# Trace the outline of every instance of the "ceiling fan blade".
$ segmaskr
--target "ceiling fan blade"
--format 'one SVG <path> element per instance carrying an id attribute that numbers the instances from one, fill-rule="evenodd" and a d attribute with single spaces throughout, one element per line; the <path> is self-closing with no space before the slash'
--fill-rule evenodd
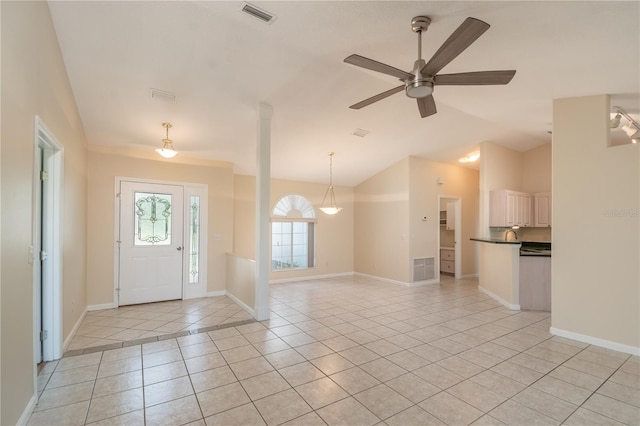
<path id="1" fill-rule="evenodd" d="M 354 109 L 360 109 L 373 103 L 383 99 L 401 91 L 406 87 L 402 85 L 386 91 L 350 106 L 349 108 Z"/>
<path id="2" fill-rule="evenodd" d="M 422 69 L 422 73 L 431 76 L 435 75 L 468 47 L 491 26 L 484 22 L 474 18 L 468 17 L 451 35 L 436 52 L 428 62 Z"/>
<path id="3" fill-rule="evenodd" d="M 472 72 L 449 74 L 436 75 L 434 78 L 434 85 L 493 85 L 508 84 L 516 73 L 516 70 L 501 70 L 499 71 L 488 71 Z"/>
<path id="4" fill-rule="evenodd" d="M 344 59 L 344 62 L 357 66 L 371 70 L 389 75 L 396 77 L 400 79 L 411 79 L 415 77 L 411 74 L 406 72 L 388 65 L 382 63 L 356 54 L 354 54 Z"/>
<path id="5" fill-rule="evenodd" d="M 417 102 L 421 117 L 424 118 L 437 113 L 437 111 L 434 99 L 432 95 L 427 96 L 422 98 L 417 98 Z"/>

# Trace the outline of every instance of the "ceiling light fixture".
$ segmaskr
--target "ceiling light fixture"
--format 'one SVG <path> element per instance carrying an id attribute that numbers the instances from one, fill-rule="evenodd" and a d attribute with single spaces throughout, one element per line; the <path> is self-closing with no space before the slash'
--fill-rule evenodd
<path id="1" fill-rule="evenodd" d="M 617 113 L 614 118 L 613 117 L 610 121 L 610 128 L 616 128 L 619 126 L 622 115 L 619 113 Z"/>
<path id="2" fill-rule="evenodd" d="M 459 162 L 464 163 L 474 162 L 478 160 L 480 157 L 480 153 L 479 151 L 475 151 L 471 153 L 462 158 L 459 159 Z"/>
<path id="3" fill-rule="evenodd" d="M 177 151 L 175 151 L 173 147 L 172 142 L 169 138 L 168 134 L 169 130 L 172 126 L 170 123 L 163 123 L 162 125 L 166 130 L 166 137 L 162 141 L 164 147 L 156 149 L 157 153 L 166 158 L 172 158 L 177 155 Z"/>
<path id="4" fill-rule="evenodd" d="M 625 118 L 628 122 L 627 124 L 621 127 L 621 128 L 631 140 L 635 144 L 640 138 L 640 125 L 628 114 L 620 107 L 614 106 L 613 108 L 616 112 L 616 117 L 621 116 Z M 618 125 L 620 120 L 618 119 Z M 611 123 L 613 125 L 613 119 Z"/>
<path id="5" fill-rule="evenodd" d="M 332 182 L 332 159 L 335 154 L 334 152 L 329 152 L 330 166 L 330 180 L 329 185 L 326 191 L 321 204 L 320 210 L 326 214 L 331 215 L 335 215 L 343 209 L 336 206 L 335 199 L 334 188 Z M 329 206 L 325 206 L 325 202 L 327 198 L 329 195 Z"/>

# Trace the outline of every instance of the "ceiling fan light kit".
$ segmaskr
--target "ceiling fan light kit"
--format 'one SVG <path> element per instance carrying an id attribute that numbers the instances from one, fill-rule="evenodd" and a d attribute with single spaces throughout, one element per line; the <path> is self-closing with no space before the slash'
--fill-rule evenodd
<path id="1" fill-rule="evenodd" d="M 408 97 L 416 99 L 421 118 L 435 114 L 437 110 L 432 95 L 435 85 L 489 85 L 508 84 L 515 74 L 516 70 L 486 71 L 439 75 L 438 72 L 459 55 L 489 28 L 489 24 L 471 17 L 467 18 L 442 45 L 428 62 L 422 59 L 422 33 L 427 30 L 431 22 L 430 18 L 426 16 L 415 16 L 411 22 L 411 29 L 418 34 L 418 57 L 411 72 L 407 72 L 362 56 L 354 54 L 344 59 L 344 62 L 374 71 L 397 77 L 404 84 L 350 106 L 351 109 L 359 109 L 404 90 Z"/>

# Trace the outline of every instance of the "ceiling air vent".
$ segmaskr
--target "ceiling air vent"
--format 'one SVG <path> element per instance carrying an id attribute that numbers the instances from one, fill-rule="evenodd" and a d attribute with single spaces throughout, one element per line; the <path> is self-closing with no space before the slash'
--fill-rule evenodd
<path id="1" fill-rule="evenodd" d="M 360 137 L 364 137 L 368 135 L 370 132 L 366 130 L 358 128 L 353 132 L 353 135 Z"/>
<path id="2" fill-rule="evenodd" d="M 269 23 L 273 22 L 276 18 L 275 16 L 269 13 L 264 10 L 245 2 L 242 4 L 241 11 L 249 15 L 262 21 L 262 22 Z"/>
<path id="3" fill-rule="evenodd" d="M 175 103 L 176 101 L 176 95 L 170 92 L 160 90 L 152 88 L 150 90 L 152 99 L 166 102 L 171 103 Z"/>

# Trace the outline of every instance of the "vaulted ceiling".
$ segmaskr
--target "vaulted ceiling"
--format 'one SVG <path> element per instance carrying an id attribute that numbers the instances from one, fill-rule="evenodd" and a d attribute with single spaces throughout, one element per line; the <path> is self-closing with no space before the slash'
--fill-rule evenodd
<path id="1" fill-rule="evenodd" d="M 272 138 L 272 177 L 315 182 L 327 181 L 328 151 L 334 151 L 334 183 L 353 186 L 408 155 L 454 163 L 485 140 L 523 151 L 551 141 L 552 99 L 608 93 L 612 95 L 612 104 L 621 106 L 637 119 L 640 113 L 640 3 L 599 1 L 492 2 L 308 1 L 256 2 L 252 3 L 277 17 L 270 25 L 241 12 L 241 1 L 73 1 L 53 1 L 49 4 L 62 53 L 89 144 L 115 150 L 126 148 L 150 151 L 160 146 L 164 136 L 163 121 L 173 123 L 170 135 L 180 156 L 232 162 L 236 173 L 254 174 L 258 103 L 273 105 Z M 400 93 L 357 111 L 347 106 L 399 85 L 396 78 L 343 63 L 343 59 L 353 52 L 410 72 L 418 55 L 418 36 L 411 31 L 411 18 L 424 14 L 433 20 L 423 39 L 423 57 L 428 59 L 469 15 L 489 23 L 492 27 L 441 72 L 445 73 L 509 69 L 518 70 L 510 84 L 502 86 L 437 86 L 434 93 L 438 114 L 421 119 L 415 101 Z M 175 103 L 151 97 L 151 88 L 176 94 Z M 365 138 L 352 135 L 357 128 L 371 132 Z"/>

